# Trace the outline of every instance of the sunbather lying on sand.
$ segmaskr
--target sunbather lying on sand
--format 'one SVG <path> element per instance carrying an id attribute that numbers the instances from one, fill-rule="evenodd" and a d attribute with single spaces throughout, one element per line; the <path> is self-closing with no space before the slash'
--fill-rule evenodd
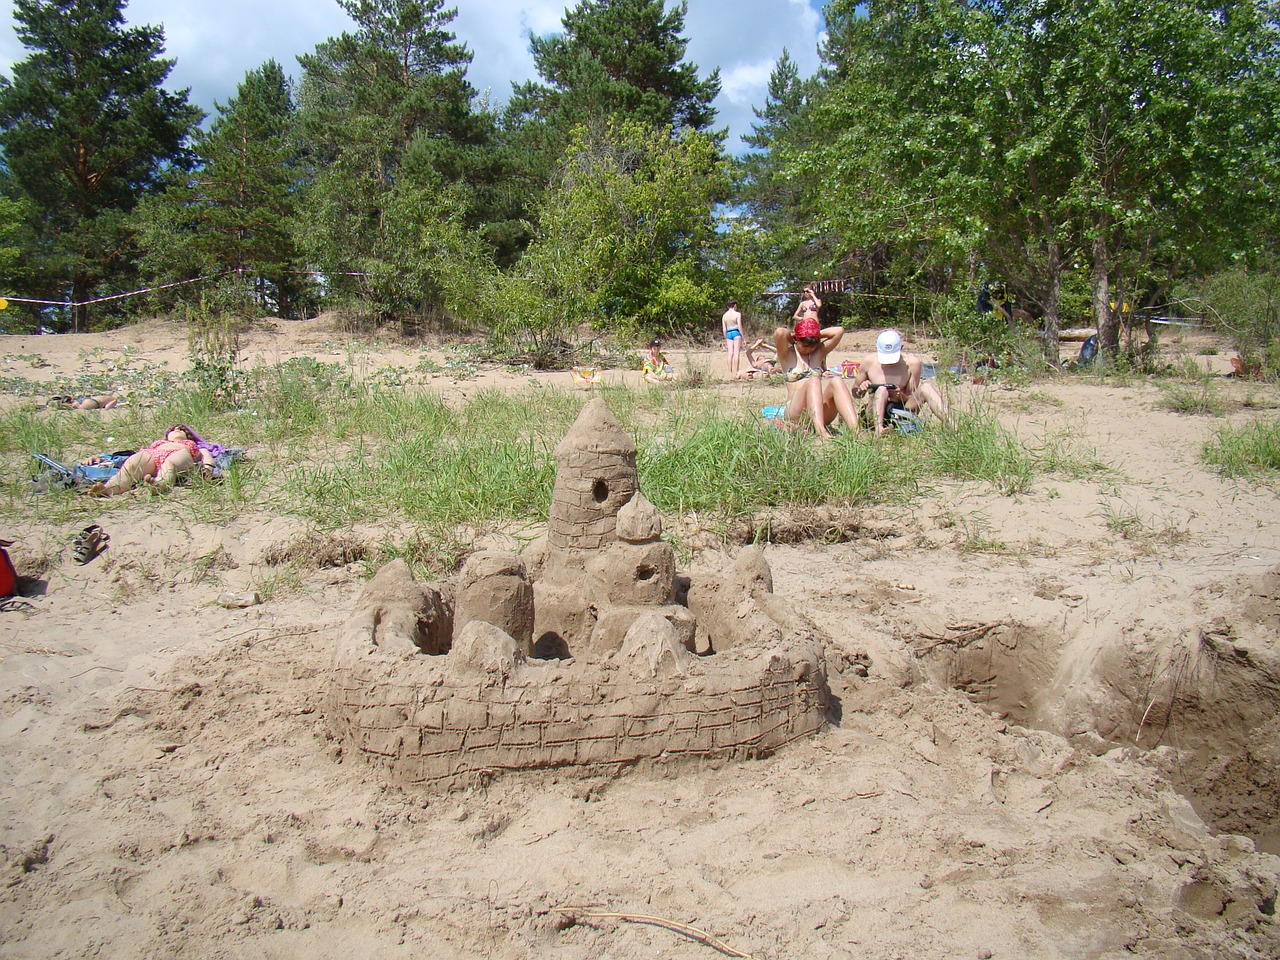
<path id="1" fill-rule="evenodd" d="M 163 438 L 130 456 L 113 476 L 104 482 L 92 484 L 86 492 L 91 496 L 108 497 L 124 493 L 141 483 L 154 483 L 158 489 L 170 489 L 180 476 L 193 470 L 199 466 L 211 476 L 214 465 L 214 455 L 197 445 L 195 432 L 183 424 L 172 426 Z"/>

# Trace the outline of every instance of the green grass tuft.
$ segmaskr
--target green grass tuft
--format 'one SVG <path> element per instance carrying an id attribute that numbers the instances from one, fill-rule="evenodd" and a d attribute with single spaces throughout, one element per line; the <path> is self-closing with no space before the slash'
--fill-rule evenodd
<path id="1" fill-rule="evenodd" d="M 1241 427 L 1225 427 L 1218 432 L 1217 436 L 1204 445 L 1202 456 L 1206 462 L 1218 468 L 1225 475 L 1231 477 L 1256 477 L 1280 472 L 1280 420 L 1256 420 Z"/>

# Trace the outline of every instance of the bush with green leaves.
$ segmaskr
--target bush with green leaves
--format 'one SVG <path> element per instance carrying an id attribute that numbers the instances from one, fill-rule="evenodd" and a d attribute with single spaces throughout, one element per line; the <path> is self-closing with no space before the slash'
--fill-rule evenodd
<path id="1" fill-rule="evenodd" d="M 1280 375 L 1280 264 L 1271 262 L 1258 268 L 1237 265 L 1214 275 L 1206 280 L 1197 291 L 1205 312 L 1211 321 L 1229 333 L 1247 368 L 1259 367 L 1264 374 L 1273 378 Z"/>
<path id="2" fill-rule="evenodd" d="M 931 318 L 936 332 L 944 341 L 938 355 L 970 365 L 984 359 L 995 359 L 1002 367 L 1038 369 L 1038 358 L 1041 352 L 1031 330 L 1015 329 L 1004 316 L 994 311 L 986 312 L 977 309 L 975 298 L 965 295 L 940 297 L 934 300 Z"/>
<path id="3" fill-rule="evenodd" d="M 541 204 L 536 235 L 520 262 L 488 291 L 486 305 L 498 337 L 528 343 L 536 355 L 553 353 L 581 323 L 628 338 L 699 328 L 723 311 L 724 281 L 705 256 L 716 240 L 715 205 L 727 197 L 727 169 L 715 137 L 689 131 L 678 134 L 627 119 L 577 131 L 554 183 Z"/>
<path id="4" fill-rule="evenodd" d="M 189 340 L 189 354 L 192 376 L 197 390 L 206 394 L 214 408 L 223 408 L 234 405 L 241 386 L 237 368 L 239 353 L 239 330 L 241 321 L 230 313 L 208 310 L 202 297 L 199 307 L 189 307 L 187 312 L 190 325 Z"/>

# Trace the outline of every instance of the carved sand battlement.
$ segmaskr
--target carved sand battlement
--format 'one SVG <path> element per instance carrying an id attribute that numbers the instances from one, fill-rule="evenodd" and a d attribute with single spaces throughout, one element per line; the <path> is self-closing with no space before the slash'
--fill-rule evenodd
<path id="1" fill-rule="evenodd" d="M 825 725 L 829 704 L 821 632 L 775 596 L 762 550 L 749 549 L 722 576 L 691 584 L 681 597 L 671 545 L 661 540 L 661 517 L 639 490 L 634 445 L 599 399 L 590 402 L 556 451 L 558 471 L 547 536 L 520 556 L 485 550 L 470 556 L 454 582 L 440 585 L 417 584 L 401 560 L 387 565 L 368 583 L 338 640 L 325 711 L 332 731 L 345 745 L 404 786 L 453 787 L 513 769 L 570 768 L 593 774 L 634 766 L 763 756 Z"/>

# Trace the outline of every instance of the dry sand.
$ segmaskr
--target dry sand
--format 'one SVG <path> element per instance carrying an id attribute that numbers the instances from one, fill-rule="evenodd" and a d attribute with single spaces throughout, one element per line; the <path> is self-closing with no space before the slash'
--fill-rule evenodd
<path id="1" fill-rule="evenodd" d="M 1275 899 L 1280 870 L 1280 508 L 1275 487 L 1221 480 L 1198 460 L 1201 445 L 1225 421 L 1161 410 L 1157 385 L 1105 386 L 1066 380 L 1015 391 L 966 385 L 955 400 L 979 393 L 1029 445 L 1070 442 L 1110 468 L 1083 476 L 1040 475 L 1030 492 L 1010 497 L 980 483 L 941 484 L 912 503 L 816 520 L 861 533 L 849 542 L 769 545 L 776 589 L 826 627 L 839 717 L 825 733 L 761 761 L 585 781 L 568 772 L 502 779 L 469 792 L 406 796 L 329 741 L 321 711 L 332 641 L 367 573 L 357 565 L 318 570 L 263 605 L 228 611 L 213 601 L 270 574 L 263 557 L 301 532 L 291 518 L 248 515 L 216 527 L 194 521 L 181 488 L 168 499 L 140 496 L 103 514 L 111 547 L 86 567 L 70 562 L 69 538 L 85 520 L 20 506 L 9 530 L 20 571 L 38 571 L 38 593 L 0 614 L 0 957 L 714 957 L 717 948 L 661 925 L 593 914 L 659 917 L 705 930 L 740 955 L 774 958 L 1278 957 Z M 11 372 L 47 378 L 127 354 L 181 369 L 187 347 L 175 328 L 151 324 L 110 334 L 0 339 L 7 356 L 42 356 L 49 366 Z M 351 347 L 321 321 L 270 324 L 245 341 L 247 363 L 309 355 L 375 372 L 382 366 L 416 367 L 419 350 L 391 344 Z M 477 379 L 432 378 L 426 386 L 460 398 L 484 386 L 569 385 L 569 376 L 487 373 Z M 1234 423 L 1276 415 L 1277 390 L 1221 380 Z M 770 402 L 777 387 L 722 383 L 725 399 Z M 692 568 L 705 576 L 731 561 L 731 548 L 698 550 Z M 673 360 L 723 370 L 718 353 L 670 350 Z M 869 347 L 875 331 L 858 331 L 849 346 Z"/>

